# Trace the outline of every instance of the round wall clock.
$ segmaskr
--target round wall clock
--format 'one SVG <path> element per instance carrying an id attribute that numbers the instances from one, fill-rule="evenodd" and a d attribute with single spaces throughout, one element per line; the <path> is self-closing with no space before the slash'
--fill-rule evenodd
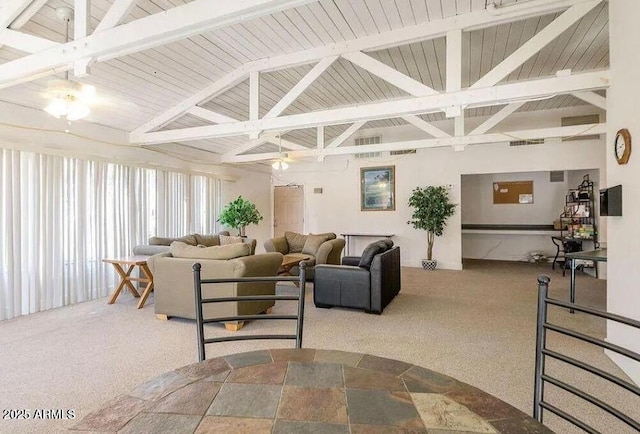
<path id="1" fill-rule="evenodd" d="M 619 165 L 620 164 L 625 164 L 628 162 L 631 151 L 631 136 L 627 128 L 618 131 L 615 138 L 614 145 L 614 154 Z"/>

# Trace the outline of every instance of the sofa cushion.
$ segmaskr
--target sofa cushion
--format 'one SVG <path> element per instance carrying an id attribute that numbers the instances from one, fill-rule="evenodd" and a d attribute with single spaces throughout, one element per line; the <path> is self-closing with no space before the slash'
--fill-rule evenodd
<path id="1" fill-rule="evenodd" d="M 358 266 L 362 268 L 369 269 L 374 258 L 377 254 L 385 252 L 388 248 L 386 243 L 382 240 L 379 240 L 368 245 L 364 250 L 360 259 Z"/>
<path id="2" fill-rule="evenodd" d="M 315 255 L 317 251 L 322 244 L 330 239 L 328 234 L 319 234 L 315 235 L 313 234 L 309 234 L 306 240 L 302 249 L 301 253 L 309 255 Z"/>
<path id="3" fill-rule="evenodd" d="M 194 235 L 196 239 L 197 245 L 203 245 L 207 247 L 221 245 L 219 235 L 216 234 L 212 235 L 194 234 Z"/>
<path id="4" fill-rule="evenodd" d="M 178 258 L 203 259 L 226 260 L 250 255 L 251 249 L 249 245 L 242 243 L 223 246 L 200 247 L 192 246 L 182 242 L 174 241 L 170 247 L 170 252 L 172 256 Z"/>
<path id="5" fill-rule="evenodd" d="M 306 241 L 307 237 L 306 235 L 293 232 L 286 231 L 284 235 L 286 239 L 289 246 L 289 253 L 301 253 Z"/>
<path id="6" fill-rule="evenodd" d="M 243 241 L 242 237 L 234 236 L 230 236 L 220 235 L 220 245 L 228 245 L 233 244 L 242 243 Z"/>

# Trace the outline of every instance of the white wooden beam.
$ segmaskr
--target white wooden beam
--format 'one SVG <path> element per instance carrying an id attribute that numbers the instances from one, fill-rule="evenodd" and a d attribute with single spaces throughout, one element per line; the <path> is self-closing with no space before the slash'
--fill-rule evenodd
<path id="1" fill-rule="evenodd" d="M 91 0 L 74 0 L 74 41 L 82 40 L 87 37 L 90 33 L 91 7 Z M 73 63 L 73 70 L 74 76 L 79 77 L 85 76 L 90 72 L 89 67 L 89 61 L 82 60 Z"/>
<path id="2" fill-rule="evenodd" d="M 607 129 L 605 122 L 600 124 L 582 125 L 528 130 L 512 131 L 482 135 L 431 139 L 405 141 L 372 145 L 326 148 L 324 150 L 310 149 L 299 151 L 287 151 L 288 156 L 292 158 L 299 158 L 335 155 L 347 155 L 366 152 L 382 152 L 412 149 L 418 149 L 442 147 L 463 147 L 468 145 L 491 144 L 509 142 L 515 139 L 526 140 L 556 138 L 597 134 L 605 134 Z M 259 161 L 277 158 L 277 153 L 256 154 L 233 156 L 223 156 L 221 161 L 229 163 L 237 163 Z"/>
<path id="3" fill-rule="evenodd" d="M 187 111 L 187 113 L 200 118 L 217 124 L 221 124 L 235 122 L 239 122 L 239 120 L 216 112 L 196 106 L 195 106 Z"/>
<path id="4" fill-rule="evenodd" d="M 252 0 L 217 2 L 214 9 L 210 0 L 196 0 L 158 13 L 64 44 L 60 47 L 51 49 L 11 61 L 0 65 L 0 88 L 70 69 L 75 61 L 93 57 L 98 61 L 104 61 L 168 43 L 208 31 L 246 21 L 265 15 L 270 15 L 280 11 L 310 3 L 316 0 Z"/>
<path id="5" fill-rule="evenodd" d="M 192 96 L 184 100 L 175 106 L 157 116 L 134 130 L 131 134 L 136 135 L 148 132 L 161 127 L 180 117 L 190 109 L 198 104 L 205 102 L 233 87 L 245 80 L 248 74 L 245 69 L 241 68 L 228 74 L 200 91 Z"/>
<path id="6" fill-rule="evenodd" d="M 325 130 L 324 126 L 318 126 L 317 129 L 317 149 L 324 149 L 325 145 Z"/>
<path id="7" fill-rule="evenodd" d="M 507 105 L 495 114 L 486 120 L 480 125 L 470 132 L 469 135 L 479 135 L 487 133 L 493 127 L 510 115 L 516 111 L 526 103 L 524 102 L 515 102 Z"/>
<path id="8" fill-rule="evenodd" d="M 306 90 L 317 78 L 337 60 L 338 56 L 329 56 L 319 61 L 295 86 L 263 117 L 266 118 L 273 118 L 278 116 Z"/>
<path id="9" fill-rule="evenodd" d="M 573 92 L 572 94 L 573 96 L 591 104 L 603 110 L 607 110 L 606 98 L 596 93 L 592 92 Z"/>
<path id="10" fill-rule="evenodd" d="M 275 131 L 308 128 L 324 125 L 392 118 L 401 116 L 439 111 L 444 107 L 455 105 L 470 105 L 481 106 L 535 99 L 551 95 L 606 88 L 609 86 L 609 71 L 598 71 L 566 76 L 554 77 L 500 85 L 489 88 L 469 89 L 429 96 L 392 100 L 360 105 L 292 115 L 275 118 L 210 126 L 195 127 L 136 135 L 130 134 L 130 141 L 149 144 L 176 141 L 184 141 L 247 134 L 255 130 Z"/>
<path id="11" fill-rule="evenodd" d="M 460 137 L 464 136 L 465 132 L 465 121 L 464 110 L 459 116 L 455 117 L 454 122 L 454 134 L 456 137 Z"/>
<path id="12" fill-rule="evenodd" d="M 115 0 L 107 12 L 94 31 L 95 34 L 105 30 L 110 29 L 118 25 L 129 15 L 136 5 L 136 0 Z"/>
<path id="13" fill-rule="evenodd" d="M 489 87 L 495 85 L 529 59 L 566 30 L 582 18 L 597 5 L 602 1 L 600 0 L 593 0 L 583 3 L 574 5 L 530 39 L 474 84 L 470 88 L 476 88 Z"/>
<path id="14" fill-rule="evenodd" d="M 50 40 L 24 33 L 6 28 L 6 29 L 0 31 L 0 45 L 4 45 L 29 53 L 35 53 L 61 45 L 58 43 Z"/>
<path id="15" fill-rule="evenodd" d="M 232 157 L 249 151 L 250 150 L 268 143 L 272 143 L 287 149 L 300 150 L 307 150 L 307 147 L 285 140 L 281 139 L 281 135 L 285 134 L 286 130 L 281 132 L 272 132 L 264 134 L 261 137 L 249 140 L 244 144 L 229 151 L 222 156 L 225 157 Z"/>
<path id="16" fill-rule="evenodd" d="M 259 119 L 260 97 L 260 71 L 251 71 L 249 75 L 249 120 L 255 120 Z M 252 132 L 248 135 L 251 139 L 255 139 L 259 137 L 259 132 Z"/>
<path id="17" fill-rule="evenodd" d="M 367 122 L 365 121 L 360 121 L 354 123 L 351 125 L 324 148 L 335 148 L 340 146 L 354 134 L 358 130 Z M 318 156 L 318 161 L 324 161 L 324 155 Z"/>
<path id="18" fill-rule="evenodd" d="M 22 12 L 31 2 L 31 0 L 3 0 L 0 4 L 0 28 L 7 28 Z"/>
<path id="19" fill-rule="evenodd" d="M 406 115 L 401 118 L 413 125 L 425 132 L 436 138 L 441 138 L 450 137 L 450 135 L 438 128 L 434 126 L 430 123 L 425 121 L 419 117 L 415 115 Z"/>
<path id="20" fill-rule="evenodd" d="M 462 30 L 457 29 L 447 32 L 446 37 L 446 92 L 452 92 L 461 90 L 462 76 Z M 462 107 L 458 106 L 453 106 L 445 109 L 446 117 L 452 118 L 450 117 L 460 116 L 462 113 Z"/>
<path id="21" fill-rule="evenodd" d="M 435 90 L 412 78 L 383 63 L 364 53 L 359 51 L 342 54 L 342 57 L 348 60 L 352 63 L 379 77 L 413 96 L 425 96 L 439 94 Z"/>
<path id="22" fill-rule="evenodd" d="M 9 26 L 10 29 L 15 30 L 21 29 L 41 8 L 45 5 L 48 0 L 33 0 L 27 7 L 23 9 L 17 17 L 13 20 Z"/>

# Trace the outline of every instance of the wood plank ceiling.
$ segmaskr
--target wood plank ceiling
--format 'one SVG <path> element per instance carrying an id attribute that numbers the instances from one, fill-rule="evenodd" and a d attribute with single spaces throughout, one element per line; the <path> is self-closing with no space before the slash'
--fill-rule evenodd
<path id="1" fill-rule="evenodd" d="M 90 75 L 78 80 L 96 86 L 101 99 L 87 120 L 122 130 L 130 131 L 247 62 L 270 56 L 298 51 L 484 9 L 486 0 L 321 0 L 312 4 L 94 65 Z M 605 68 L 609 65 L 608 6 L 603 2 L 541 51 L 509 75 L 503 82 L 511 82 L 553 75 L 559 70 L 583 71 Z M 341 58 L 319 77 L 283 114 L 292 114 L 406 96 L 405 92 Z M 462 87 L 469 86 L 550 23 L 559 14 L 555 14 L 463 33 Z M 368 53 L 376 59 L 437 90 L 443 90 L 445 77 L 445 39 L 440 38 Z M 311 69 L 313 64 L 261 74 L 260 115 L 264 115 Z M 65 25 L 56 17 L 55 8 L 65 5 L 72 7 L 73 0 L 50 0 L 20 31 L 64 43 Z M 247 80 L 201 106 L 244 121 L 248 118 L 249 85 Z M 41 109 L 46 104 L 45 91 L 51 77 L 0 90 L 0 100 Z M 183 0 L 139 0 L 126 23 L 188 2 Z M 525 104 L 519 111 L 542 110 L 586 104 L 571 96 L 558 96 Z M 222 153 L 242 144 L 246 136 L 188 142 L 189 146 Z M 308 146 L 316 146 L 316 130 L 308 129 L 289 133 L 283 138 Z M 112 0 L 92 0 L 91 28 L 95 28 L 111 5 Z M 163 127 L 169 129 L 208 125 L 206 121 L 187 115 Z M 3 46 L 0 50 L 0 64 L 21 57 L 25 53 Z M 465 110 L 466 117 L 487 116 L 497 112 L 501 106 Z M 366 127 L 380 127 L 405 124 L 401 119 L 370 121 Z M 325 128 L 327 141 L 339 135 L 347 127 L 339 125 Z M 422 115 L 425 121 L 444 120 L 443 113 Z M 277 146 L 265 145 L 253 151 L 273 151 Z M 516 0 L 502 0 L 503 5 Z"/>

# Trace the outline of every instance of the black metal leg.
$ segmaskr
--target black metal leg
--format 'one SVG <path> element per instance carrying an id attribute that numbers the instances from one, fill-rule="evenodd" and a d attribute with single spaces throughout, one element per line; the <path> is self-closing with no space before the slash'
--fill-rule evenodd
<path id="1" fill-rule="evenodd" d="M 570 271 L 571 269 L 570 278 L 570 303 L 575 303 L 575 293 L 576 265 L 575 259 L 570 259 Z M 570 309 L 570 313 L 574 313 L 574 309 Z"/>

